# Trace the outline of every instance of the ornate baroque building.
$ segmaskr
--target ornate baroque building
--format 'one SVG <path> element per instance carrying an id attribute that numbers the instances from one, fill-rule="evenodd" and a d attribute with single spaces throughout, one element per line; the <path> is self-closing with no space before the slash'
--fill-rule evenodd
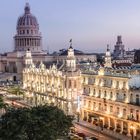
<path id="1" fill-rule="evenodd" d="M 81 75 L 80 71 L 76 68 L 76 60 L 72 46 L 68 49 L 67 61 L 66 59 L 65 64 L 63 64 L 59 67 L 53 64 L 50 68 L 47 69 L 45 65 L 41 62 L 37 67 L 32 61 L 31 51 L 27 51 L 26 56 L 26 67 L 23 71 L 23 87 L 28 91 L 26 97 L 30 104 L 34 105 L 45 104 L 45 103 L 52 104 L 56 105 L 65 111 L 66 114 L 68 114 L 72 115 L 76 113 L 77 105 L 78 107 L 78 101 L 81 93 Z"/>

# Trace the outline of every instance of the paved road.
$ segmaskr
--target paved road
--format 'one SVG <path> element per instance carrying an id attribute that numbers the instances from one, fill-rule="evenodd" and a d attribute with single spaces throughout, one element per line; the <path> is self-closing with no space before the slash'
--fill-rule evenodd
<path id="1" fill-rule="evenodd" d="M 92 136 L 96 137 L 100 140 L 116 140 L 113 138 L 111 138 L 100 133 L 101 132 L 96 132 L 85 127 L 77 124 L 74 124 L 76 128 L 77 131 L 81 133 L 84 133 L 87 137 Z"/>

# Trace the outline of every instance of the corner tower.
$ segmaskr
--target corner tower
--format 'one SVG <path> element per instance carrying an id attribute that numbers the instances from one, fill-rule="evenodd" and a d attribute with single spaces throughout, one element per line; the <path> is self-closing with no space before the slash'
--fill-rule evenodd
<path id="1" fill-rule="evenodd" d="M 24 10 L 24 14 L 18 18 L 17 25 L 17 29 L 16 27 L 17 32 L 15 36 L 14 35 L 15 45 L 15 51 L 28 51 L 26 50 L 30 49 L 32 53 L 37 53 L 42 51 L 42 40 L 41 33 L 39 31 L 39 25 L 37 21 L 37 18 L 31 14 L 31 12 L 30 8 L 29 3 L 26 3 Z"/>

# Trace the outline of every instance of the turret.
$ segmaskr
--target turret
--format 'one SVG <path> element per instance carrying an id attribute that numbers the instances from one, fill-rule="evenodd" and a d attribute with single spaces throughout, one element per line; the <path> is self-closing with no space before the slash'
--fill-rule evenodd
<path id="1" fill-rule="evenodd" d="M 111 53 L 109 47 L 109 45 L 107 45 L 107 50 L 105 56 L 105 65 L 103 66 L 108 67 L 112 67 L 111 58 Z"/>
<path id="2" fill-rule="evenodd" d="M 68 71 L 75 71 L 76 69 L 76 59 L 74 54 L 74 50 L 72 46 L 72 38 L 70 41 L 70 46 L 68 50 L 68 53 L 66 62 L 66 66 Z"/>
<path id="3" fill-rule="evenodd" d="M 30 50 L 29 49 L 26 51 L 25 58 L 25 66 L 27 67 L 33 64 L 32 55 Z"/>

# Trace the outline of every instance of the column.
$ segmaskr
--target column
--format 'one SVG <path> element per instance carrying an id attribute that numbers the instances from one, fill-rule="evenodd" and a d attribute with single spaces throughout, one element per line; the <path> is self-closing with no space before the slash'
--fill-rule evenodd
<path id="1" fill-rule="evenodd" d="M 128 131 L 127 136 L 131 136 L 130 131 L 130 124 L 128 123 L 127 127 Z"/>
<path id="2" fill-rule="evenodd" d="M 137 136 L 137 131 L 135 130 L 137 130 L 135 125 L 133 131 L 134 137 Z"/>
<path id="3" fill-rule="evenodd" d="M 110 118 L 106 118 L 108 119 L 108 128 L 106 129 L 110 129 Z"/>
<path id="4" fill-rule="evenodd" d="M 114 130 L 112 131 L 116 131 L 117 127 L 117 120 L 114 120 Z"/>
<path id="5" fill-rule="evenodd" d="M 124 132 L 123 131 L 123 120 L 121 123 L 121 129 L 120 133 Z"/>

